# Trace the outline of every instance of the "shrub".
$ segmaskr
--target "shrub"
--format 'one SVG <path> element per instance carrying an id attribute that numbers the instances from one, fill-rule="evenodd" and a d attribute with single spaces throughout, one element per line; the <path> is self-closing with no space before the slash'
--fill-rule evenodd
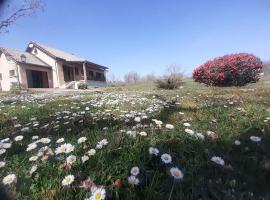
<path id="1" fill-rule="evenodd" d="M 156 84 L 158 88 L 165 89 L 175 89 L 182 85 L 183 84 L 182 77 L 178 76 L 166 76 L 160 79 L 156 80 Z"/>
<path id="2" fill-rule="evenodd" d="M 226 55 L 225 56 L 216 58 L 205 63 L 194 70 L 193 75 L 193 79 L 197 82 L 204 83 L 208 85 L 219 86 L 242 86 L 252 82 L 257 82 L 259 79 L 259 75 L 262 69 L 262 61 L 257 57 L 251 54 L 243 53 L 236 54 Z"/>
<path id="3" fill-rule="evenodd" d="M 21 92 L 21 88 L 19 84 L 15 82 L 13 82 L 11 83 L 10 92 L 14 94 L 19 94 Z"/>
<path id="4" fill-rule="evenodd" d="M 78 89 L 87 89 L 87 87 L 88 87 L 86 83 L 82 82 L 78 83 Z"/>

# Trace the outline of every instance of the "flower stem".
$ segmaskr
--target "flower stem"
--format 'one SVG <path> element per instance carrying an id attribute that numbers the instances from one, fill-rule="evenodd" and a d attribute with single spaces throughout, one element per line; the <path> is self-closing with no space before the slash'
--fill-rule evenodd
<path id="1" fill-rule="evenodd" d="M 169 199 L 167 200 L 171 200 L 172 194 L 174 189 L 175 181 L 174 179 L 173 183 L 170 193 Z"/>

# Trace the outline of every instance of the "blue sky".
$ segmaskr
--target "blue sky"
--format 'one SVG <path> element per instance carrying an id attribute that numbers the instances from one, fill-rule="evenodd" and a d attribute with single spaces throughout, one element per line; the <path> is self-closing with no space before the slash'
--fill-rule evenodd
<path id="1" fill-rule="evenodd" d="M 120 78 L 129 71 L 136 71 L 143 75 L 150 73 L 163 74 L 167 65 L 174 64 L 180 65 L 186 73 L 191 73 L 196 67 L 209 59 L 226 54 L 240 52 L 246 52 L 253 53 L 264 60 L 270 59 L 270 0 L 264 0 L 78 0 L 74 1 L 60 0 L 43 0 L 45 4 L 44 12 L 18 20 L 10 29 L 9 34 L 0 34 L 0 45 L 24 50 L 28 42 L 32 40 L 76 54 L 89 60 L 109 67 L 111 73 Z"/>

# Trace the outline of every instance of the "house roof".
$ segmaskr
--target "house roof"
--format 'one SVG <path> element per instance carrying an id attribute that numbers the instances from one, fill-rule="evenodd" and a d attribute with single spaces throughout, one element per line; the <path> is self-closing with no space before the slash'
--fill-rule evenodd
<path id="1" fill-rule="evenodd" d="M 102 66 L 95 63 L 93 63 L 83 58 L 81 58 L 73 54 L 57 49 L 50 47 L 47 46 L 33 41 L 31 41 L 28 46 L 26 51 L 30 51 L 28 50 L 32 47 L 29 47 L 30 44 L 32 44 L 38 48 L 42 50 L 43 50 L 43 52 L 54 58 L 63 60 L 69 62 L 85 62 L 91 64 L 93 64 L 99 67 L 106 69 L 109 69 L 106 67 Z"/>
<path id="2" fill-rule="evenodd" d="M 0 52 L 3 52 L 6 56 L 10 56 L 15 62 L 21 63 L 25 63 L 35 65 L 46 67 L 52 67 L 50 66 L 35 56 L 27 52 L 20 51 L 9 48 L 4 47 L 0 47 Z M 21 56 L 24 55 L 26 59 L 25 62 L 22 62 L 21 60 Z"/>

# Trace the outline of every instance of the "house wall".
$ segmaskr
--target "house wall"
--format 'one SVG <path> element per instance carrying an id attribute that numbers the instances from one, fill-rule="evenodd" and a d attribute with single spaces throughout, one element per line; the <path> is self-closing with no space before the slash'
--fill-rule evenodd
<path id="1" fill-rule="evenodd" d="M 28 88 L 27 77 L 26 70 L 31 70 L 47 72 L 49 88 L 53 88 L 53 81 L 52 70 L 49 68 L 37 66 L 32 66 L 25 64 L 21 64 L 19 68 L 20 80 L 21 86 L 25 88 Z"/>
<path id="2" fill-rule="evenodd" d="M 7 59 L 4 53 L 3 52 L 0 56 L 0 72 L 2 75 L 2 80 L 0 80 L 0 90 L 5 91 L 9 91 L 11 87 L 12 83 L 18 83 L 17 70 L 17 65 L 14 61 L 10 60 L 11 61 L 7 60 Z M 15 72 L 15 76 L 11 77 L 10 78 L 9 72 L 10 70 L 14 70 Z"/>
<path id="3" fill-rule="evenodd" d="M 61 84 L 60 82 L 59 84 L 59 78 L 62 76 L 58 74 L 62 72 L 59 72 L 60 66 L 59 68 L 59 63 L 53 58 L 49 56 L 37 48 L 35 48 L 35 47 L 30 50 L 30 53 L 34 55 L 52 67 L 52 74 L 53 86 L 54 88 L 58 88 Z M 34 49 L 36 49 L 36 54 L 34 50 Z"/>

